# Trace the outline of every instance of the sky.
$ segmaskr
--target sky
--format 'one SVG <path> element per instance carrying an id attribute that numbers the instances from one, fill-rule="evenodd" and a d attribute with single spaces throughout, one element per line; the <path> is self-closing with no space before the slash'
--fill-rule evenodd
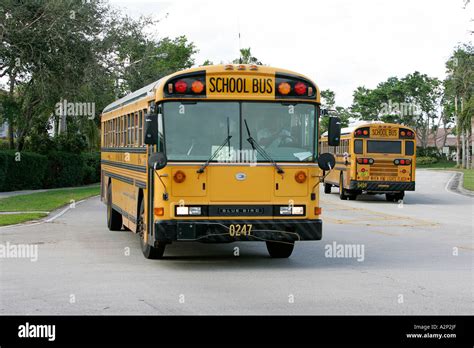
<path id="1" fill-rule="evenodd" d="M 360 0 L 356 1 L 344 0 L 285 0 L 241 0 L 237 1 L 217 0 L 109 0 L 113 6 L 134 17 L 149 15 L 162 20 L 150 31 L 157 39 L 184 35 L 198 47 L 199 51 L 195 56 L 196 65 L 201 65 L 207 58 L 215 63 L 228 62 L 239 56 L 239 48 L 251 47 L 252 54 L 266 65 L 288 69 L 305 75 L 313 80 L 322 90 L 330 89 L 336 92 L 336 105 L 351 106 L 353 91 L 359 86 L 372 87 L 392 76 L 402 77 L 415 71 L 443 79 L 445 75 L 445 63 L 458 43 L 472 42 L 474 37 L 470 32 L 474 30 L 474 3 L 464 8 L 464 0 Z M 241 36 L 239 44 L 238 32 Z"/>

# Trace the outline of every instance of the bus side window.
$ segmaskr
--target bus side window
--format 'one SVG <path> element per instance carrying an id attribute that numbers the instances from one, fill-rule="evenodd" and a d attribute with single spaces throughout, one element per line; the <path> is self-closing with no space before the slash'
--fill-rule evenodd
<path id="1" fill-rule="evenodd" d="M 411 156 L 414 155 L 414 142 L 412 141 L 406 141 L 405 144 L 405 155 Z"/>
<path id="2" fill-rule="evenodd" d="M 363 152 L 363 141 L 361 140 L 354 140 L 354 153 L 357 154 L 362 154 Z"/>

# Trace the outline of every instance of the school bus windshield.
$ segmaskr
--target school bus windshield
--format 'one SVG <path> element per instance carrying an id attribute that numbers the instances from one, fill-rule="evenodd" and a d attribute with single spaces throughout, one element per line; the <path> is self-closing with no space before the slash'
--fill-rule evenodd
<path id="1" fill-rule="evenodd" d="M 244 120 L 246 120 L 252 137 L 270 156 L 275 161 L 295 162 L 314 161 L 315 145 L 315 106 L 311 104 L 299 103 L 288 104 L 267 102 L 204 102 L 163 102 L 164 128 L 167 158 L 171 161 L 207 161 L 230 135 L 230 140 L 215 157 L 214 161 L 224 160 L 241 161 L 244 155 L 250 158 L 248 154 L 253 152 L 251 144 L 247 141 L 248 135 Z M 255 151 L 254 156 L 256 161 L 266 161 Z"/>

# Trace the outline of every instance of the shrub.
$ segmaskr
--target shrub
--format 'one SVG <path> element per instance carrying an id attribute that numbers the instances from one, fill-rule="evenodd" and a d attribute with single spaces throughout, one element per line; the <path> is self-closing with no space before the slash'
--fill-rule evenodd
<path id="1" fill-rule="evenodd" d="M 425 147 L 427 148 L 418 147 L 416 152 L 418 157 L 431 157 L 439 159 L 443 156 L 439 149 L 435 147 Z"/>
<path id="2" fill-rule="evenodd" d="M 417 157 L 416 160 L 416 164 L 424 165 L 429 164 L 433 164 L 438 162 L 438 159 L 434 157 L 431 157 L 423 156 L 421 157 Z"/>
<path id="3" fill-rule="evenodd" d="M 94 153 L 83 153 L 82 156 L 84 163 L 84 169 L 83 184 L 90 184 L 100 182 L 100 174 L 101 170 L 100 165 L 100 152 Z"/>
<path id="4" fill-rule="evenodd" d="M 43 182 L 45 177 L 47 165 L 47 158 L 45 156 L 30 152 L 17 152 L 9 150 L 11 151 L 2 151 L 0 157 L 0 172 L 3 178 L 0 181 L 0 191 L 9 191 L 29 189 L 38 189 L 43 188 Z"/>
<path id="5" fill-rule="evenodd" d="M 48 161 L 47 175 L 45 179 L 44 186 L 48 188 L 77 186 L 81 185 L 83 180 L 84 166 L 84 160 L 80 154 L 55 151 L 57 152 L 52 152 L 47 155 Z"/>

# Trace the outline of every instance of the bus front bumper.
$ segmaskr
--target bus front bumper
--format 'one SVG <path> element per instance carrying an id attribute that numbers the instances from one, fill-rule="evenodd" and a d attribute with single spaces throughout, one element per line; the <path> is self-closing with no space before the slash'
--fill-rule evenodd
<path id="1" fill-rule="evenodd" d="M 415 190 L 415 182 L 395 182 L 385 181 L 381 182 L 379 181 L 361 181 L 351 180 L 349 188 L 351 190 L 359 190 L 369 192 L 378 192 L 382 193 L 387 192 L 413 191 Z"/>
<path id="2" fill-rule="evenodd" d="M 236 241 L 288 241 L 311 240 L 321 240 L 322 236 L 322 220 L 317 219 L 313 220 L 168 220 L 155 222 L 155 241 L 193 241 L 222 243 Z M 237 232 L 241 229 L 241 233 Z M 231 230 L 231 225 L 234 225 Z"/>

